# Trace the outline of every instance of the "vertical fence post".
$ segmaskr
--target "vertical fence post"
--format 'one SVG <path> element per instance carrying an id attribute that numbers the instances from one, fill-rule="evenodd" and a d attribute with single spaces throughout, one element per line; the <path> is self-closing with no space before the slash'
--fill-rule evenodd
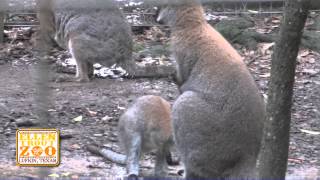
<path id="1" fill-rule="evenodd" d="M 3 43 L 4 41 L 4 23 L 6 15 L 6 14 L 8 11 L 9 6 L 8 4 L 8 0 L 0 0 L 0 43 Z"/>
<path id="2" fill-rule="evenodd" d="M 0 0 L 0 43 L 3 43 L 4 39 L 4 23 L 6 12 L 7 4 L 6 0 Z"/>
<path id="3" fill-rule="evenodd" d="M 0 43 L 3 43 L 4 39 L 4 19 L 5 15 L 4 10 L 3 12 L 1 8 L 0 13 Z"/>

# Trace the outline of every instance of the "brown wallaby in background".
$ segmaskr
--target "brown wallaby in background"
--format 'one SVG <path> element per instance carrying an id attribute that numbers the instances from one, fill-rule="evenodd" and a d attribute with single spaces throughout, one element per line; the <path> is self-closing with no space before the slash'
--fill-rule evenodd
<path id="1" fill-rule="evenodd" d="M 242 59 L 235 49 L 213 28 L 207 23 L 204 17 L 204 11 L 200 3 L 195 0 L 181 0 L 163 9 L 160 13 L 158 19 L 168 23 L 172 29 L 171 39 L 172 53 L 177 62 L 177 77 L 181 94 L 175 102 L 172 109 L 172 115 L 174 138 L 178 151 L 185 166 L 185 175 L 187 179 L 210 178 L 252 179 L 256 177 L 256 162 L 260 147 L 265 116 L 265 104 L 253 79 Z"/>
<path id="2" fill-rule="evenodd" d="M 99 63 L 105 66 L 110 66 L 114 64 L 118 64 L 127 70 L 128 74 L 133 77 L 157 77 L 168 76 L 173 73 L 173 67 L 161 66 L 156 67 L 154 66 L 141 67 L 135 64 L 132 58 L 132 45 L 131 28 L 123 14 L 113 0 L 50 0 L 52 5 L 51 12 L 47 13 L 39 12 L 38 17 L 41 23 L 45 23 L 47 26 L 46 30 L 53 41 L 63 48 L 68 50 L 76 61 L 76 81 L 83 82 L 89 81 L 89 77 L 93 75 L 93 63 Z"/>
<path id="3" fill-rule="evenodd" d="M 171 122 L 171 108 L 169 102 L 158 96 L 149 95 L 147 96 L 143 96 L 134 101 L 132 105 L 127 110 L 120 118 L 118 126 L 119 131 L 118 134 L 120 144 L 126 155 L 119 154 L 110 150 L 99 150 L 92 146 L 88 146 L 89 151 L 96 153 L 114 162 L 121 164 L 126 164 L 128 176 L 132 178 L 139 176 L 139 161 L 142 154 L 152 151 L 156 151 L 156 161 L 154 173 L 155 177 L 165 177 L 166 175 L 167 164 L 166 159 L 170 152 L 170 148 L 173 144 Z"/>

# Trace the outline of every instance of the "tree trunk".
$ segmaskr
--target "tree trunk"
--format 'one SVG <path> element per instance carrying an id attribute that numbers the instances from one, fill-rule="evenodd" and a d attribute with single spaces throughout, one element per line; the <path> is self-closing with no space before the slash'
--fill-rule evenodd
<path id="1" fill-rule="evenodd" d="M 285 179 L 287 165 L 289 141 L 289 136 L 291 117 L 291 112 L 293 89 L 297 56 L 305 23 L 308 13 L 310 3 L 309 1 L 291 0 L 286 0 L 285 7 L 284 17 L 281 25 L 279 39 L 276 45 L 272 59 L 271 76 L 268 94 L 267 114 L 267 118 L 265 122 L 265 126 L 261 150 L 259 160 L 259 179 Z"/>

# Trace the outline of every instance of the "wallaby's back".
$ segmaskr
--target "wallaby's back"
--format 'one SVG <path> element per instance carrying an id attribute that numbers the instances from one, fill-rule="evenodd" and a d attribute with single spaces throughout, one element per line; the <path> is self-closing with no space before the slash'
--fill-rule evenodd
<path id="1" fill-rule="evenodd" d="M 108 0 L 104 2 L 105 5 L 101 7 L 97 6 L 100 4 L 93 4 L 101 1 L 97 0 L 78 0 L 73 6 L 69 1 L 69 6 L 65 7 L 66 1 L 64 0 L 58 0 L 56 3 L 54 12 L 56 29 L 55 39 L 60 46 L 66 49 L 74 48 L 78 54 L 74 54 L 76 57 L 93 63 L 98 62 L 107 66 L 124 61 L 131 60 L 132 42 L 131 33 L 131 29 L 128 23 L 127 23 L 123 14 L 112 0 Z M 72 42 L 73 47 L 70 47 L 70 40 L 74 41 Z M 83 8 L 83 6 L 90 6 L 87 8 Z M 77 4 L 84 4 L 81 6 Z"/>
<path id="2" fill-rule="evenodd" d="M 126 158 L 127 172 L 129 176 L 137 177 L 139 173 L 139 161 L 140 157 L 144 152 L 155 151 L 156 155 L 156 159 L 154 175 L 157 177 L 163 177 L 166 175 L 167 165 L 166 158 L 169 154 L 170 147 L 173 143 L 172 139 L 171 116 L 171 111 L 170 104 L 159 96 L 154 96 L 150 95 L 148 96 L 144 96 L 137 99 L 120 118 L 119 123 L 119 140 L 121 145 L 126 152 L 127 157 Z"/>
<path id="3" fill-rule="evenodd" d="M 131 33 L 131 28 L 126 19 L 114 0 L 48 0 L 53 2 L 52 8 L 50 13 L 39 13 L 38 15 L 41 24 L 48 25 L 45 29 L 52 41 L 52 45 L 56 44 L 69 51 L 76 62 L 76 76 L 74 80 L 80 82 L 88 82 L 93 75 L 93 63 L 99 63 L 105 66 L 110 66 L 116 64 L 120 66 L 126 70 L 129 76 L 134 77 L 168 77 L 174 73 L 174 68 L 166 65 L 154 66 L 139 66 L 132 60 L 132 47 L 133 45 Z"/>
<path id="4" fill-rule="evenodd" d="M 142 148 L 144 152 L 152 150 L 162 146 L 172 135 L 171 122 L 171 111 L 170 104 L 166 101 L 160 97 L 151 95 L 138 98 L 120 118 L 119 123 L 119 136 L 132 136 L 132 133 L 138 133 L 143 136 L 143 146 Z M 125 145 L 127 137 L 120 137 L 121 144 Z"/>
<path id="5" fill-rule="evenodd" d="M 120 118 L 118 125 L 118 134 L 120 147 L 125 151 L 125 155 L 109 150 L 100 150 L 93 146 L 89 146 L 89 150 L 94 153 L 99 154 L 114 162 L 122 164 L 126 164 L 127 173 L 128 177 L 134 178 L 138 178 L 139 174 L 139 161 L 141 156 L 144 153 L 152 151 L 156 153 L 156 157 L 154 175 L 157 177 L 165 177 L 167 169 L 167 157 L 170 157 L 170 148 L 173 144 L 171 122 L 171 111 L 170 104 L 165 100 L 159 96 L 147 95 L 148 96 L 143 96 L 135 100 L 124 113 Z"/>

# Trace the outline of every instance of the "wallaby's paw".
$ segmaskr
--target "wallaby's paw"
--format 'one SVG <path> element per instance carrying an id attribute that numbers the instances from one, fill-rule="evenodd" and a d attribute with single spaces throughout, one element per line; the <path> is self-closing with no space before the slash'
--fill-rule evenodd
<path id="1" fill-rule="evenodd" d="M 170 154 L 169 152 L 166 157 L 166 162 L 167 160 L 168 165 L 172 166 L 176 166 L 180 164 L 180 160 L 178 156 L 172 156 L 171 152 Z"/>

